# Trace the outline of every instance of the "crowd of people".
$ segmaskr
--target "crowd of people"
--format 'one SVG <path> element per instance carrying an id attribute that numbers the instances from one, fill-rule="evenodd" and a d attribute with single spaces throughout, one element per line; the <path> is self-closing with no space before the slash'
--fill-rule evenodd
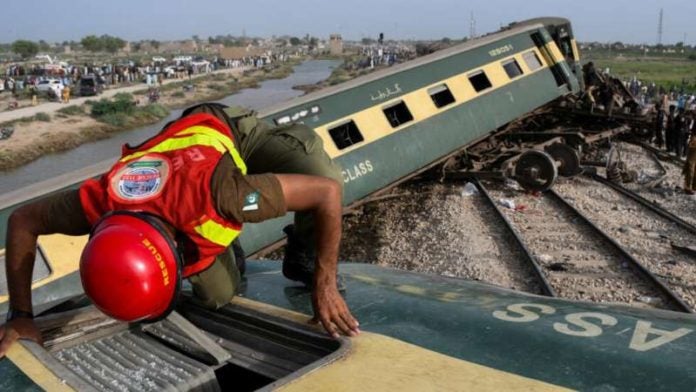
<path id="1" fill-rule="evenodd" d="M 213 72 L 222 69 L 229 68 L 250 67 L 259 68 L 275 62 L 288 61 L 288 55 L 282 54 L 251 56 L 233 60 L 216 57 L 208 61 L 202 57 L 194 58 L 189 57 L 185 60 L 174 58 L 168 61 L 163 58 L 158 58 L 148 62 L 124 61 L 120 63 L 86 64 L 81 65 L 65 63 L 58 65 L 34 65 L 12 64 L 0 71 L 0 85 L 4 91 L 10 92 L 15 98 L 34 96 L 38 85 L 45 80 L 59 81 L 54 88 L 50 88 L 46 92 L 49 97 L 57 100 L 61 99 L 62 95 L 72 87 L 74 92 L 83 76 L 89 75 L 94 77 L 101 88 L 112 86 L 118 87 L 140 83 L 144 83 L 150 86 L 155 86 L 168 79 L 181 79 L 190 78 L 194 75 Z"/>

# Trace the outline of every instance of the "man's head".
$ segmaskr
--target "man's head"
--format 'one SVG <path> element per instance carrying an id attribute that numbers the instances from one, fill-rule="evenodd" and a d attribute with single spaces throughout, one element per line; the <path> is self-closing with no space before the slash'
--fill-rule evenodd
<path id="1" fill-rule="evenodd" d="M 162 221 L 150 215 L 127 211 L 116 211 L 103 216 L 93 228 L 88 243 L 83 251 L 80 263 L 80 274 L 84 290 L 87 295 L 102 312 L 116 319 L 131 322 L 143 320 L 152 321 L 165 317 L 174 307 L 180 291 L 182 262 L 170 231 Z"/>

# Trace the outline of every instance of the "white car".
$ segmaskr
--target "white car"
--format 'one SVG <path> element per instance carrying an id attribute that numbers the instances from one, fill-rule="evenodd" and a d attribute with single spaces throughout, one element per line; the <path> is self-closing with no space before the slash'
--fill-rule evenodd
<path id="1" fill-rule="evenodd" d="M 39 81 L 36 83 L 36 87 L 38 91 L 43 92 L 47 91 L 50 89 L 57 89 L 55 88 L 62 89 L 63 87 L 63 83 L 59 80 L 53 79 L 49 79 L 47 80 L 43 80 Z"/>
<path id="2" fill-rule="evenodd" d="M 63 84 L 60 80 L 52 79 L 42 80 L 37 83 L 36 86 L 37 91 L 41 92 L 45 92 L 52 91 L 56 96 L 60 96 L 61 93 L 64 88 Z"/>

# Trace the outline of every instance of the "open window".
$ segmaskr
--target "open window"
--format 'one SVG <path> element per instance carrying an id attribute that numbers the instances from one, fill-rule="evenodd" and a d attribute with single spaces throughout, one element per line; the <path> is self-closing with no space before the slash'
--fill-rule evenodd
<path id="1" fill-rule="evenodd" d="M 329 129 L 328 131 L 337 148 L 340 150 L 344 149 L 353 145 L 364 141 L 364 138 L 354 121 L 352 120 Z"/>
<path id="2" fill-rule="evenodd" d="M 480 92 L 487 89 L 492 87 L 491 83 L 484 71 L 479 71 L 468 75 L 469 80 L 476 92 Z"/>
<path id="3" fill-rule="evenodd" d="M 523 59 L 524 59 L 527 66 L 531 71 L 534 71 L 542 67 L 542 64 L 540 60 L 534 51 L 530 51 L 523 54 Z"/>
<path id="4" fill-rule="evenodd" d="M 455 102 L 455 99 L 453 95 L 446 84 L 442 84 L 428 89 L 428 93 L 433 101 L 433 102 L 437 108 L 441 108 Z"/>
<path id="5" fill-rule="evenodd" d="M 413 117 L 407 106 L 403 100 L 397 103 L 384 108 L 383 111 L 389 122 L 392 127 L 396 128 L 405 123 L 412 121 Z"/>
<path id="6" fill-rule="evenodd" d="M 27 348 L 67 386 L 76 390 L 124 390 L 133 391 L 156 390 L 187 390 L 210 391 L 222 390 L 251 391 L 263 388 L 274 389 L 301 375 L 314 370 L 345 356 L 349 349 L 350 342 L 347 338 L 335 340 L 304 325 L 263 313 L 250 308 L 229 304 L 216 311 L 207 310 L 185 302 L 164 320 L 150 324 L 127 324 L 107 317 L 93 307 L 79 308 L 38 318 L 37 322 L 45 339 L 45 347 L 30 343 Z"/>
<path id="7" fill-rule="evenodd" d="M 514 58 L 509 60 L 508 60 L 501 63 L 506 73 L 510 79 L 513 79 L 519 76 L 523 75 L 523 72 L 516 60 Z"/>

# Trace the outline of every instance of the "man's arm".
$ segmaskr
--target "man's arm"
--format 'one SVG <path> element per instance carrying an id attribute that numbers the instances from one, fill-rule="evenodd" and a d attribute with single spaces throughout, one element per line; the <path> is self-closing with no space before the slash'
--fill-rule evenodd
<path id="1" fill-rule="evenodd" d="M 278 174 L 276 176 L 281 185 L 288 211 L 312 211 L 315 219 L 317 252 L 318 256 L 315 272 L 312 297 L 315 314 L 315 320 L 321 322 L 325 329 L 334 337 L 339 337 L 339 331 L 347 335 L 354 336 L 359 333 L 359 324 L 351 314 L 345 302 L 338 291 L 336 282 L 337 264 L 341 231 L 342 203 L 341 197 L 342 193 L 340 185 L 334 180 L 322 177 L 302 175 Z"/>
<path id="2" fill-rule="evenodd" d="M 89 226 L 79 203 L 79 197 L 76 190 L 44 198 L 21 207 L 14 211 L 9 218 L 6 245 L 5 265 L 9 296 L 9 305 L 15 311 L 32 312 L 31 293 L 31 283 L 36 252 L 37 236 L 44 234 L 59 233 L 79 235 L 89 233 Z M 19 338 L 25 338 L 41 342 L 41 336 L 32 319 L 28 318 L 17 318 L 0 327 L 0 358 L 4 356 L 10 345 Z"/>

